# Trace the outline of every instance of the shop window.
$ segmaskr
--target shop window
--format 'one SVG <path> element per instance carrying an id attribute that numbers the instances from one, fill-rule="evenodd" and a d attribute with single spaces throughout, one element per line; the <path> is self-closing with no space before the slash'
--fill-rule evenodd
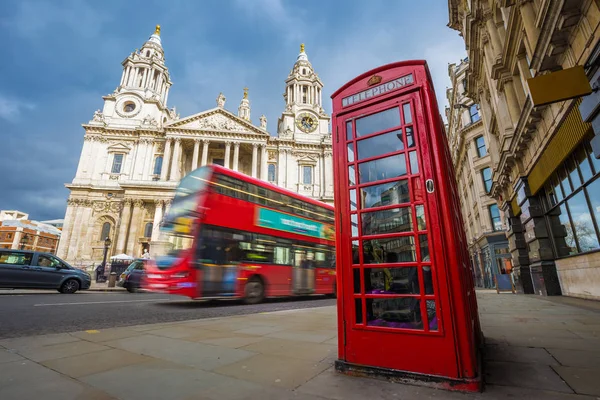
<path id="1" fill-rule="evenodd" d="M 480 158 L 485 156 L 486 154 L 487 156 L 487 150 L 484 138 L 483 136 L 480 136 L 475 139 L 475 142 L 477 150 L 478 155 Z"/>
<path id="2" fill-rule="evenodd" d="M 498 206 L 495 204 L 493 204 L 488 207 L 490 216 L 491 224 L 493 231 L 501 231 L 502 229 L 502 223 Z"/>
<path id="3" fill-rule="evenodd" d="M 115 174 L 119 174 L 121 172 L 123 161 L 124 155 L 122 154 L 114 154 L 112 166 L 111 171 L 111 173 Z"/>
<path id="4" fill-rule="evenodd" d="M 481 172 L 483 183 L 487 194 L 488 193 L 489 193 L 491 189 L 492 185 L 492 173 L 490 167 L 485 167 L 487 168 L 482 169 Z"/>

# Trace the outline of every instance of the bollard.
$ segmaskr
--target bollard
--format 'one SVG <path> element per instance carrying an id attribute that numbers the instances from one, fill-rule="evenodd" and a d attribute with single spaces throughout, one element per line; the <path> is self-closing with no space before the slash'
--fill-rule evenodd
<path id="1" fill-rule="evenodd" d="M 117 276 L 116 272 L 111 272 L 109 278 L 108 287 L 111 288 L 115 287 Z"/>

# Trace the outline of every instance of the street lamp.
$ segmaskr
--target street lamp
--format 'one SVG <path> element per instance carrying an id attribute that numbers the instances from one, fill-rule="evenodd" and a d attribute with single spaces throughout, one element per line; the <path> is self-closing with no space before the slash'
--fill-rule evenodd
<path id="1" fill-rule="evenodd" d="M 104 250 L 103 261 L 102 265 L 103 269 L 106 267 L 106 263 L 107 253 L 109 248 L 111 244 L 111 241 L 109 237 L 106 237 L 104 241 Z"/>
<path id="2" fill-rule="evenodd" d="M 21 241 L 21 250 L 24 250 L 26 244 L 29 239 L 29 237 L 27 233 L 25 233 L 22 237 L 20 243 Z"/>
<path id="3" fill-rule="evenodd" d="M 459 109 L 462 108 L 469 109 L 470 107 L 464 104 L 460 103 L 453 105 L 454 110 L 455 109 Z"/>

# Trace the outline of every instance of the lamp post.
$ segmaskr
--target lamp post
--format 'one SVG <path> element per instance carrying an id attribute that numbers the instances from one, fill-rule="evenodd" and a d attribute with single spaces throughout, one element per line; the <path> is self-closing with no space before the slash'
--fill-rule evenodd
<path id="1" fill-rule="evenodd" d="M 20 242 L 21 246 L 21 250 L 25 250 L 24 249 L 29 238 L 28 234 L 26 232 L 22 237 Z"/>
<path id="2" fill-rule="evenodd" d="M 109 237 L 106 237 L 104 241 L 104 250 L 103 261 L 102 265 L 104 269 L 106 265 L 106 261 L 108 250 L 111 244 L 111 241 Z"/>

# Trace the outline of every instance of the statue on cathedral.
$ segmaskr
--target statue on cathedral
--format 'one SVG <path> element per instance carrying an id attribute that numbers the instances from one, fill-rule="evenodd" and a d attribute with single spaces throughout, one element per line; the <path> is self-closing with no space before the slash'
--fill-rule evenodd
<path id="1" fill-rule="evenodd" d="M 260 123 L 260 127 L 265 130 L 267 129 L 267 119 L 265 115 L 261 115 L 260 119 L 259 117 Z"/>
<path id="2" fill-rule="evenodd" d="M 104 116 L 102 112 L 99 109 L 94 112 L 93 119 L 94 122 L 104 122 Z"/>
<path id="3" fill-rule="evenodd" d="M 221 92 L 216 100 L 218 108 L 224 108 L 225 103 L 226 99 L 226 98 Z"/>

